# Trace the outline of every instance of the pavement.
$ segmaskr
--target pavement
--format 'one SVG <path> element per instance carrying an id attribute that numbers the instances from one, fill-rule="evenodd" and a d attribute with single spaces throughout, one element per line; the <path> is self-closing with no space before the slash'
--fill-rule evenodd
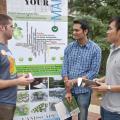
<path id="1" fill-rule="evenodd" d="M 89 108 L 88 120 L 98 120 L 99 117 L 100 119 L 100 107 L 96 105 L 92 105 L 92 103 Z"/>
<path id="2" fill-rule="evenodd" d="M 100 107 L 96 105 L 92 105 L 92 103 L 89 108 L 88 119 L 89 120 L 98 120 L 99 117 L 100 119 Z M 72 120 L 78 120 L 78 116 L 76 115 L 75 114 L 72 118 Z"/>

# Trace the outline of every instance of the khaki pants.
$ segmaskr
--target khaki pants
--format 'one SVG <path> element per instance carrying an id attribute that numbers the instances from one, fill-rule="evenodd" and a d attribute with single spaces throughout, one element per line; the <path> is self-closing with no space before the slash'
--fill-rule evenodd
<path id="1" fill-rule="evenodd" d="M 1 104 L 0 105 L 0 120 L 13 120 L 14 113 L 15 111 L 15 107 L 16 109 L 15 105 Z"/>

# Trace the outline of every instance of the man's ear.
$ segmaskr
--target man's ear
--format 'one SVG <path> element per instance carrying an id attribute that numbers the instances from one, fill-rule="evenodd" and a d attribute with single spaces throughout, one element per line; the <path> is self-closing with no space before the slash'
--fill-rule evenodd
<path id="1" fill-rule="evenodd" d="M 1 31 L 5 30 L 5 26 L 1 25 L 0 26 L 0 31 Z"/>
<path id="2" fill-rule="evenodd" d="M 85 35 L 89 34 L 88 33 L 88 29 L 84 30 Z"/>
<path id="3" fill-rule="evenodd" d="M 2 26 L 0 24 L 0 32 L 2 30 Z"/>
<path id="4" fill-rule="evenodd" d="M 120 38 L 120 31 L 119 29 L 117 33 L 119 36 Z"/>

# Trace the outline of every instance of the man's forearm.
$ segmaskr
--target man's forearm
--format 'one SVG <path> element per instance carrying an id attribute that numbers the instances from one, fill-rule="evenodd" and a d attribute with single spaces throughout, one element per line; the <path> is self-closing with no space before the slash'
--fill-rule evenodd
<path id="1" fill-rule="evenodd" d="M 120 85 L 110 85 L 110 87 L 109 91 L 112 92 L 116 93 L 120 93 Z"/>
<path id="2" fill-rule="evenodd" d="M 102 77 L 97 81 L 105 83 L 105 76 L 103 77 Z"/>
<path id="3" fill-rule="evenodd" d="M 71 93 L 71 88 L 67 86 L 66 89 L 66 93 Z"/>
<path id="4" fill-rule="evenodd" d="M 0 89 L 9 88 L 7 87 L 17 86 L 18 84 L 18 80 L 16 79 L 12 80 L 0 80 Z"/>
<path id="5" fill-rule="evenodd" d="M 68 85 L 67 81 L 68 83 L 68 77 L 66 75 L 64 78 L 65 88 L 67 93 L 71 93 L 71 89 L 70 85 Z"/>

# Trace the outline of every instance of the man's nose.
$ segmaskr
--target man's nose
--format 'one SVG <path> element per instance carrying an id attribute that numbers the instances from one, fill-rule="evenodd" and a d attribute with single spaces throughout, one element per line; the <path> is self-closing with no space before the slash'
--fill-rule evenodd
<path id="1" fill-rule="evenodd" d="M 76 31 L 73 31 L 73 34 L 76 34 Z"/>
<path id="2" fill-rule="evenodd" d="M 105 33 L 108 34 L 109 34 L 109 30 Z"/>

